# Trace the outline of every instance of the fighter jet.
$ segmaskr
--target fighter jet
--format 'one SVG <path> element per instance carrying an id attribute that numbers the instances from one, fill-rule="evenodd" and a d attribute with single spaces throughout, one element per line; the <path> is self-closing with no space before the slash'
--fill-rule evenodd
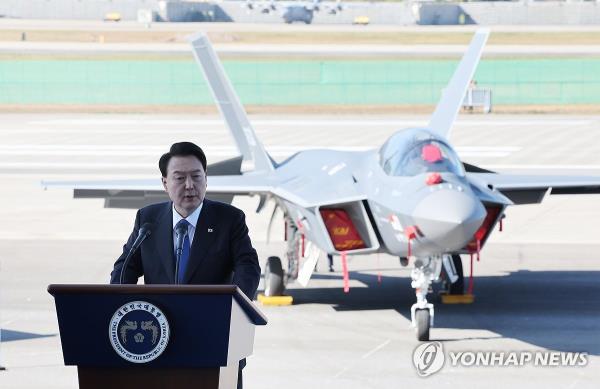
<path id="1" fill-rule="evenodd" d="M 401 265 L 412 266 L 411 285 L 415 290 L 416 302 L 411 308 L 411 319 L 419 341 L 428 340 L 434 320 L 434 306 L 426 299 L 432 282 L 441 280 L 441 274 L 454 283 L 454 292 L 462 293 L 463 274 L 460 254 L 478 254 L 510 205 L 539 203 L 550 194 L 600 193 L 600 177 L 547 176 L 499 174 L 462 162 L 449 140 L 452 128 L 490 32 L 478 30 L 441 97 L 426 127 L 397 130 L 380 147 L 365 151 L 337 151 L 322 149 L 301 151 L 280 162 L 274 162 L 258 138 L 208 38 L 202 33 L 190 37 L 194 55 L 209 85 L 220 112 L 235 140 L 241 156 L 208 166 L 208 197 L 229 201 L 236 195 L 260 195 L 259 212 L 270 199 L 283 212 L 287 233 L 286 272 L 279 256 L 269 257 L 264 270 L 265 296 L 282 295 L 287 284 L 296 280 L 305 285 L 311 275 L 320 252 L 342 256 L 344 280 L 348 280 L 347 256 L 385 253 L 399 257 Z M 106 207 L 137 207 L 166 198 L 160 180 L 129 180 L 104 182 L 56 182 L 43 185 L 73 188 L 75 197 L 104 198 Z"/>

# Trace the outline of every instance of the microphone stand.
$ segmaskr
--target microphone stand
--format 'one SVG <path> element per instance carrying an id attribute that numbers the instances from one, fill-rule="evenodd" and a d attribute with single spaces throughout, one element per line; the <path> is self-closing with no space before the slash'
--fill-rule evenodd
<path id="1" fill-rule="evenodd" d="M 139 228 L 138 236 L 134 242 L 123 262 L 123 266 L 122 266 L 119 280 L 119 284 L 123 284 L 123 277 L 127 267 L 129 260 L 133 254 L 141 245 L 141 244 L 151 233 L 152 223 L 146 223 Z"/>
<path id="2" fill-rule="evenodd" d="M 176 230 L 177 237 L 176 246 L 176 253 L 175 276 L 175 284 L 180 284 L 178 275 L 179 271 L 180 261 L 183 250 L 183 242 L 187 233 L 187 227 L 178 227 Z"/>

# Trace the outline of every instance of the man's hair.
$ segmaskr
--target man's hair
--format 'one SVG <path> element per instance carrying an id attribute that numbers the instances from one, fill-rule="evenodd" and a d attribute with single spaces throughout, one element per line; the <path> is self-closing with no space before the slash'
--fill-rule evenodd
<path id="1" fill-rule="evenodd" d="M 168 164 L 172 156 L 193 156 L 197 158 L 201 163 L 206 174 L 207 162 L 206 157 L 203 151 L 200 147 L 193 143 L 189 142 L 179 142 L 173 144 L 168 152 L 162 155 L 159 161 L 159 168 L 161 173 L 163 177 L 167 177 L 167 170 Z"/>

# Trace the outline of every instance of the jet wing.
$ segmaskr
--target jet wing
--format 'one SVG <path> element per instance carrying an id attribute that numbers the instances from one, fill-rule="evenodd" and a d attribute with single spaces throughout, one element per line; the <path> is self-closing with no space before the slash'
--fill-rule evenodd
<path id="1" fill-rule="evenodd" d="M 73 189 L 74 198 L 105 198 L 105 208 L 128 208 L 137 209 L 150 204 L 169 200 L 159 177 L 154 179 L 101 180 L 95 181 L 91 180 L 81 181 L 41 181 L 43 189 L 52 188 Z M 241 178 L 241 171 L 242 157 L 240 156 L 208 165 L 209 181 L 214 177 L 223 176 Z M 210 186 L 207 191 L 211 199 L 231 203 L 234 194 L 227 194 L 211 192 Z"/>
<path id="2" fill-rule="evenodd" d="M 493 173 L 468 173 L 469 177 L 478 181 L 491 188 L 498 190 L 516 204 L 529 204 L 540 203 L 547 194 L 600 194 L 600 177 L 586 176 L 533 175 L 499 174 Z"/>
<path id="3" fill-rule="evenodd" d="M 52 181 L 48 182 L 42 181 L 42 187 L 46 188 L 73 189 L 74 198 L 105 198 L 105 208 L 132 208 L 136 209 L 156 202 L 165 201 L 169 199 L 163 187 L 160 179 L 132 179 L 128 180 L 69 181 Z M 207 197 L 216 200 L 231 203 L 234 195 L 262 195 L 273 194 L 274 190 L 263 176 L 224 175 L 226 176 L 208 176 Z"/>
<path id="4" fill-rule="evenodd" d="M 91 180 L 87 181 L 42 181 L 41 185 L 46 189 L 49 187 L 63 189 L 72 189 L 82 191 L 104 191 L 108 192 L 129 191 L 165 192 L 160 179 L 128 179 L 126 180 L 99 180 L 95 181 Z"/>
<path id="5" fill-rule="evenodd" d="M 282 182 L 268 174 L 249 174 L 241 175 L 228 175 L 208 176 L 207 183 L 207 198 L 230 203 L 234 196 L 244 195 L 249 196 L 258 195 L 262 197 L 271 196 L 277 197 L 305 208 L 312 207 L 323 204 L 355 201 L 364 199 L 364 196 L 358 193 L 352 193 L 342 199 L 335 191 L 321 191 L 318 196 L 306 196 L 306 193 L 296 191 L 294 181 Z M 133 179 L 129 180 L 68 181 L 42 181 L 42 186 L 46 188 L 73 189 L 74 198 L 105 198 L 105 208 L 139 208 L 154 203 L 168 200 L 168 196 L 164 190 L 160 179 Z"/>
<path id="6" fill-rule="evenodd" d="M 87 181 L 42 181 L 41 184 L 44 189 L 51 188 L 73 189 L 73 198 L 91 198 L 105 199 L 104 208 L 128 208 L 137 209 L 150 204 L 168 200 L 169 199 L 162 186 L 160 179 L 133 179 L 129 180 L 109 180 Z"/>

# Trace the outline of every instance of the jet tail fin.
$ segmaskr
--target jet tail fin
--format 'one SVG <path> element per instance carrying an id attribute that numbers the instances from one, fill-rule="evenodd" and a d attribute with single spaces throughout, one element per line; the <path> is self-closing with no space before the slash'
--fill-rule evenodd
<path id="1" fill-rule="evenodd" d="M 464 99 L 467 89 L 473 77 L 481 56 L 482 51 L 487 41 L 489 34 L 489 29 L 478 29 L 472 39 L 467 51 L 464 55 L 447 86 L 443 92 L 429 123 L 428 128 L 449 139 L 450 132 Z"/>
<path id="2" fill-rule="evenodd" d="M 275 170 L 272 161 L 266 152 L 262 144 L 257 137 L 248 119 L 245 111 L 229 80 L 224 71 L 223 67 L 206 35 L 202 33 L 198 33 L 191 36 L 189 40 L 192 46 L 195 59 L 202 69 L 205 78 L 208 83 L 216 103 L 224 120 L 234 138 L 242 157 L 242 163 L 241 168 L 242 172 L 255 171 L 270 171 Z"/>

